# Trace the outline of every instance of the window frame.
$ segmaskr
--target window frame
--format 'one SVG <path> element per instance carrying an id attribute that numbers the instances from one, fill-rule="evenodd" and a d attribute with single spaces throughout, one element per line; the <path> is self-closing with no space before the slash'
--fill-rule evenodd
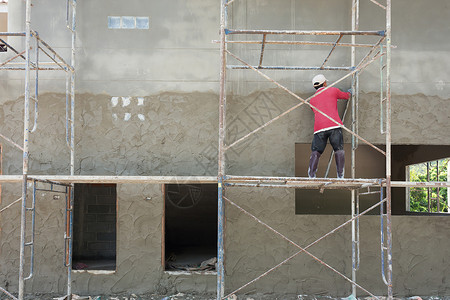
<path id="1" fill-rule="evenodd" d="M 446 215 L 450 214 L 450 199 L 448 192 L 448 188 L 444 187 L 406 187 L 405 192 L 405 200 L 406 212 L 413 214 L 428 214 L 439 215 L 443 214 Z M 426 165 L 427 172 L 427 176 L 426 181 L 435 181 L 440 182 L 439 178 L 442 173 L 439 172 L 439 168 L 440 166 L 439 162 L 447 160 L 447 182 L 450 182 L 449 177 L 450 157 L 443 158 L 437 159 L 411 164 L 405 166 L 405 177 L 406 181 L 411 182 L 421 182 L 419 181 L 411 181 L 411 167 L 418 166 L 422 164 Z M 426 194 L 428 205 L 426 212 L 411 211 L 411 189 L 426 189 Z M 437 173 L 436 174 L 437 180 L 431 180 L 430 175 L 430 168 L 433 168 L 432 164 L 436 164 Z M 441 200 L 447 203 L 447 212 L 443 211 L 440 211 L 440 204 Z M 443 199 L 441 199 L 440 190 L 442 189 L 447 189 L 447 199 Z M 436 190 L 437 199 L 430 196 L 435 188 Z M 436 208 L 436 211 L 433 211 L 433 208 Z M 433 206 L 433 202 L 437 203 Z"/>

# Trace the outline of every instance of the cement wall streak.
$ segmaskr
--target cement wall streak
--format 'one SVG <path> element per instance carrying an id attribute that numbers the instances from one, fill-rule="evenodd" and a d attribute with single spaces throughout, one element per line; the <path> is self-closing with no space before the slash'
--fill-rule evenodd
<path id="1" fill-rule="evenodd" d="M 77 86 L 79 92 L 116 94 L 121 90 L 137 92 L 141 95 L 156 94 L 164 91 L 187 92 L 218 92 L 218 81 L 219 45 L 211 42 L 218 39 L 219 2 L 211 2 L 170 0 L 163 3 L 153 2 L 115 2 L 101 1 L 79 3 L 77 45 Z M 400 0 L 393 3 L 393 44 L 397 47 L 393 50 L 392 93 L 413 95 L 418 93 L 446 98 L 450 90 L 450 79 L 445 67 L 448 63 L 449 42 L 441 38 L 448 35 L 448 27 L 444 24 L 450 14 L 450 8 L 446 0 L 440 0 L 431 6 L 424 0 L 415 1 L 412 7 L 407 0 Z M 312 1 L 297 2 L 292 0 L 282 0 L 275 8 L 270 1 L 235 1 L 232 5 L 230 26 L 234 28 L 253 29 L 350 30 L 350 4 L 339 1 L 323 4 Z M 70 56 L 70 33 L 65 27 L 65 2 L 54 0 L 44 0 L 35 4 L 32 17 L 34 29 L 38 31 L 41 37 L 66 58 Z M 266 45 L 264 64 L 297 65 L 308 65 L 324 59 L 330 47 Z M 271 88 L 271 84 L 249 70 L 230 72 L 228 80 L 231 94 L 247 95 L 259 90 Z M 384 26 L 384 11 L 367 0 L 361 4 L 361 30 L 382 30 Z M 310 81 L 315 72 L 267 72 L 291 86 L 296 92 L 307 93 L 310 89 Z M 149 29 L 108 29 L 107 16 L 139 16 L 150 17 Z M 41 91 L 64 92 L 64 72 L 41 72 Z M 8 72 L 8 76 L 0 74 L 0 86 L 6 90 L 1 94 L 1 99 L 17 98 L 22 92 L 20 84 L 9 86 L 11 79 L 23 78 L 22 72 Z M 379 69 L 374 65 L 361 75 L 361 89 L 365 92 L 378 92 Z M 9 23 L 10 31 L 23 31 L 23 5 L 18 1 L 9 2 L 11 17 Z M 260 45 L 243 46 L 232 45 L 228 48 L 239 53 L 251 60 L 258 60 Z M 340 66 L 349 64 L 347 50 L 338 48 L 330 59 L 329 65 Z M 324 72 L 331 81 L 339 77 L 340 72 Z M 358 37 L 356 42 L 369 42 L 370 37 Z M 362 57 L 368 50 L 358 49 L 357 57 Z M 313 12 L 332 17 L 317 18 Z M 270 37 L 276 39 L 292 39 L 295 37 Z M 249 36 L 250 39 L 262 40 L 260 36 Z M 313 40 L 323 40 L 323 37 L 309 37 Z M 13 38 L 18 43 L 20 48 L 21 38 Z M 341 41 L 347 42 L 348 36 Z"/>

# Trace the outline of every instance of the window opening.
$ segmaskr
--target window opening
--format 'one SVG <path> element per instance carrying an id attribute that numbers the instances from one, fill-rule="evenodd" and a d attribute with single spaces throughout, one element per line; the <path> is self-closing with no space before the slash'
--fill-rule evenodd
<path id="1" fill-rule="evenodd" d="M 116 234 L 117 214 L 116 209 L 117 205 L 116 184 L 75 184 L 74 191 L 74 211 L 73 270 L 116 270 Z"/>
<path id="2" fill-rule="evenodd" d="M 145 17 L 125 16 L 108 16 L 108 28 L 111 29 L 149 29 L 149 17 Z"/>
<path id="3" fill-rule="evenodd" d="M 0 32 L 8 32 L 8 1 L 4 0 L 0 0 Z M 0 41 L 0 52 L 7 52 L 7 48 L 5 44 Z M 7 41 L 7 37 L 1 37 L 2 40 L 3 38 L 6 42 Z"/>
<path id="4" fill-rule="evenodd" d="M 136 28 L 136 21 L 135 17 L 129 16 L 122 16 L 122 28 L 127 29 L 132 29 Z"/>
<path id="5" fill-rule="evenodd" d="M 216 184 L 169 184 L 165 186 L 165 237 L 164 241 L 165 271 L 188 271 L 192 272 L 196 271 L 203 272 L 216 270 L 217 241 L 217 194 L 218 192 Z"/>
<path id="6" fill-rule="evenodd" d="M 447 188 L 437 187 L 413 187 L 407 188 L 406 195 L 406 205 L 407 211 L 414 212 L 439 213 L 448 213 L 450 203 L 447 191 Z M 419 163 L 406 166 L 406 177 L 407 181 L 416 182 L 439 181 L 450 181 L 448 174 L 450 159 L 448 158 Z"/>

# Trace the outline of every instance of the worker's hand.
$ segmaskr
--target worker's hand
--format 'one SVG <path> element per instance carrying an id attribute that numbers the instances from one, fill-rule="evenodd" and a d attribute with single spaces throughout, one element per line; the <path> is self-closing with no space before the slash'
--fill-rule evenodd
<path id="1" fill-rule="evenodd" d="M 353 93 L 353 91 L 352 88 L 348 89 L 347 93 L 348 92 L 351 96 Z"/>

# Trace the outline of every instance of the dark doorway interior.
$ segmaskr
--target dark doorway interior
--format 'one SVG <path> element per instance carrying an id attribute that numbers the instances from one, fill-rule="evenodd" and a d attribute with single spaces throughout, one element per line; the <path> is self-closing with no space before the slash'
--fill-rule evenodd
<path id="1" fill-rule="evenodd" d="M 75 184 L 74 195 L 74 213 L 73 268 L 75 270 L 116 270 L 116 228 L 117 216 L 116 209 L 117 205 L 116 184 Z"/>
<path id="2" fill-rule="evenodd" d="M 173 270 L 194 271 L 214 271 L 217 252 L 217 194 L 218 192 L 216 184 L 170 184 L 165 186 L 165 269 L 169 271 Z"/>

